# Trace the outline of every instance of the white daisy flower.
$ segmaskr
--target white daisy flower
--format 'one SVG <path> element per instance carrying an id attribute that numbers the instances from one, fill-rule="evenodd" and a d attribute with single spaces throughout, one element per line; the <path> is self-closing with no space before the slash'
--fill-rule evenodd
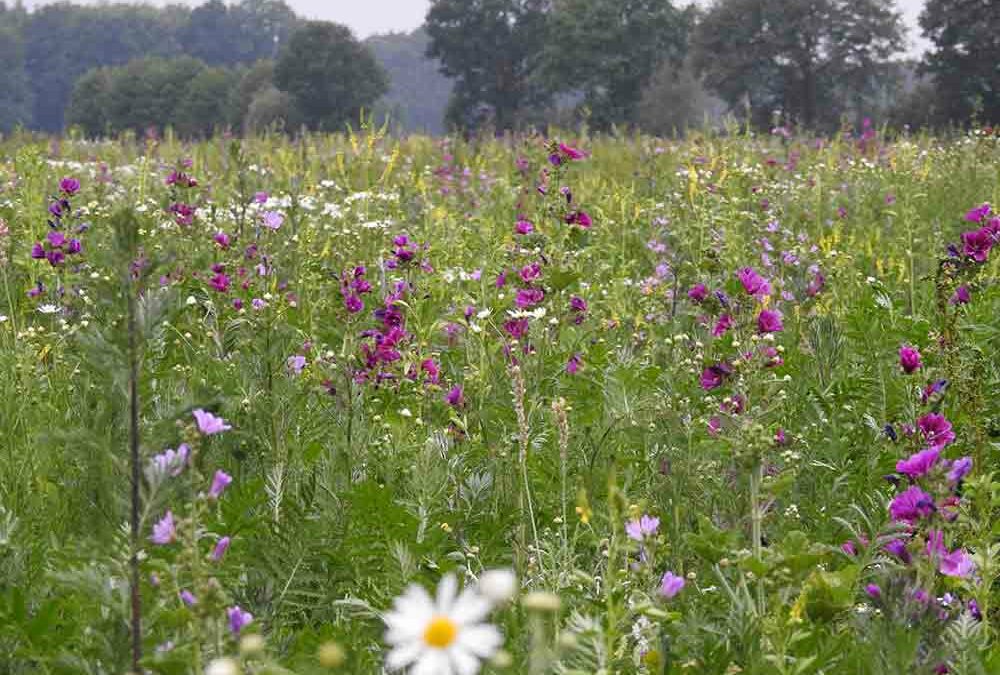
<path id="1" fill-rule="evenodd" d="M 388 629 L 384 638 L 392 648 L 386 659 L 386 665 L 389 670 L 409 669 L 410 675 L 474 675 L 479 672 L 482 661 L 494 655 L 503 641 L 498 628 L 483 621 L 493 608 L 493 604 L 473 587 L 467 587 L 458 595 L 458 582 L 454 575 L 448 574 L 441 580 L 434 599 L 419 585 L 411 585 L 404 594 L 395 600 L 393 609 L 383 617 Z"/>

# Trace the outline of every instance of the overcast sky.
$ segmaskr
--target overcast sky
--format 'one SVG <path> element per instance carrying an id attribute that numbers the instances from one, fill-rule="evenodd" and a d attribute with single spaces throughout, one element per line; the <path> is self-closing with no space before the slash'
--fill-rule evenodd
<path id="1" fill-rule="evenodd" d="M 300 14 L 307 17 L 334 21 L 348 25 L 360 36 L 364 37 L 379 32 L 412 30 L 421 24 L 431 0 L 285 0 Z M 925 0 L 897 0 L 906 17 L 912 43 L 919 33 L 916 20 Z M 48 0 L 26 0 L 27 7 L 44 4 Z M 194 5 L 201 4 L 198 0 L 186 0 L 186 4 Z M 915 45 L 914 51 L 922 50 L 922 45 Z M 158 0 L 152 4 L 165 4 L 165 0 Z"/>

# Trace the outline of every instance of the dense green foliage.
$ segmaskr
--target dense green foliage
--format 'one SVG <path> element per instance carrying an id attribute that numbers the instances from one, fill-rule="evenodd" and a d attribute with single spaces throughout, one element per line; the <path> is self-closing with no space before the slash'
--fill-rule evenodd
<path id="1" fill-rule="evenodd" d="M 993 2 L 972 3 L 953 0 L 928 0 L 919 20 L 925 35 L 933 43 L 933 48 L 926 58 L 927 71 L 932 74 L 938 88 L 935 97 L 940 103 L 940 111 L 935 121 L 939 123 L 960 122 L 976 115 L 987 121 L 1000 121 L 1000 69 L 997 64 L 1000 47 L 1000 4 Z"/>
<path id="2" fill-rule="evenodd" d="M 303 120 L 310 129 L 333 131 L 357 121 L 362 110 L 368 108 L 387 90 L 388 82 L 385 72 L 367 49 L 356 40 L 348 28 L 333 23 L 310 22 L 296 31 L 275 64 L 273 80 L 277 88 L 289 94 Z"/>
<path id="3" fill-rule="evenodd" d="M 412 32 L 370 36 L 359 45 L 341 29 L 302 21 L 283 0 L 206 0 L 196 7 L 110 4 L 80 6 L 65 2 L 29 10 L 0 1 L 0 134 L 21 126 L 55 133 L 75 121 L 90 135 L 127 129 L 154 119 L 187 136 L 224 128 L 236 133 L 265 129 L 338 128 L 363 108 L 390 122 L 394 133 L 525 129 L 584 123 L 597 130 L 628 127 L 680 133 L 707 120 L 718 127 L 728 115 L 762 128 L 797 126 L 825 132 L 869 118 L 901 128 L 942 128 L 997 121 L 1000 79 L 993 65 L 1000 25 L 997 4 L 930 0 L 921 16 L 922 35 L 933 45 L 920 64 L 903 54 L 903 29 L 895 0 L 727 0 L 690 4 L 674 0 L 433 0 L 424 25 Z M 123 119 L 114 119 L 94 97 L 106 94 L 126 70 L 161 78 L 156 59 L 180 60 L 167 68 L 184 69 L 190 56 L 210 68 L 194 84 L 191 109 L 169 103 L 170 115 L 151 111 L 151 102 L 135 102 Z M 295 92 L 259 75 L 284 55 L 291 59 L 293 36 L 303 26 L 307 32 L 325 32 L 331 43 L 314 54 L 329 56 L 325 65 L 303 50 L 280 76 Z M 371 53 L 386 75 L 384 79 L 370 62 Z M 152 81 L 132 89 L 156 90 Z"/>
<path id="4" fill-rule="evenodd" d="M 1000 202 L 1000 138 L 980 131 L 951 140 L 841 133 L 829 139 L 743 135 L 737 130 L 674 142 L 647 136 L 541 138 L 392 140 L 368 129 L 362 136 L 265 136 L 248 139 L 36 142 L 18 135 L 0 144 L 0 659 L 6 674 L 119 674 L 129 669 L 129 567 L 133 552 L 140 575 L 144 667 L 155 674 L 202 675 L 209 660 L 238 654 L 244 673 L 379 673 L 386 658 L 384 613 L 410 582 L 429 587 L 451 571 L 473 585 L 486 568 L 515 569 L 519 599 L 493 613 L 506 652 L 484 666 L 487 673 L 880 675 L 997 672 L 1000 415 L 994 402 L 1000 387 L 1000 258 L 982 202 Z M 905 480 L 900 465 L 932 440 L 924 422 L 938 412 L 950 423 L 930 473 Z M 138 537 L 129 541 L 129 425 L 135 419 L 142 465 Z M 901 522 L 894 506 L 911 484 L 933 491 Z M 203 407 L 233 427 L 210 436 L 191 414 Z M 971 472 L 952 479 L 962 457 L 971 457 Z M 901 359 L 901 347 L 920 350 L 916 365 Z M 139 395 L 132 417 L 129 382 Z"/>
<path id="5" fill-rule="evenodd" d="M 644 90 L 659 67 L 669 62 L 676 67 L 685 55 L 692 16 L 679 11 L 670 0 L 557 0 L 549 29 L 551 37 L 544 43 L 543 68 L 555 91 L 578 92 L 583 95 L 582 105 L 591 113 L 589 119 L 596 128 L 607 129 L 614 124 L 635 124 L 638 120 L 638 109 Z"/>
<path id="6" fill-rule="evenodd" d="M 145 5 L 110 4 L 96 7 L 63 3 L 42 6 L 31 12 L 0 3 L 0 29 L 17 31 L 22 41 L 21 63 L 0 53 L 0 63 L 12 65 L 4 69 L 6 77 L 14 77 L 19 69 L 28 82 L 30 93 L 20 100 L 33 102 L 32 115 L 26 119 L 20 116 L 0 117 L 0 130 L 17 122 L 46 131 L 60 131 L 64 124 L 64 115 L 76 80 L 90 69 L 105 66 L 120 66 L 138 58 L 150 56 L 169 57 L 187 55 L 202 59 L 211 66 L 250 62 L 274 56 L 276 47 L 286 41 L 296 22 L 295 16 L 282 0 L 246 0 L 227 8 L 216 0 L 193 10 L 175 4 L 161 10 Z"/>
<path id="7" fill-rule="evenodd" d="M 844 113 L 852 112 L 854 117 L 870 113 L 871 101 L 865 98 L 890 81 L 889 61 L 902 47 L 903 27 L 894 3 L 881 0 L 822 0 L 815 2 L 790 2 L 786 0 L 719 0 L 699 23 L 695 40 L 699 69 L 705 74 L 706 84 L 735 108 L 750 106 L 756 123 L 767 126 L 775 112 L 808 128 L 837 128 Z"/>
<path id="8" fill-rule="evenodd" d="M 547 37 L 548 0 L 434 0 L 427 14 L 425 28 L 431 39 L 427 55 L 440 60 L 442 73 L 456 81 L 445 120 L 448 127 L 473 128 L 486 124 L 501 130 L 515 129 L 530 119 L 539 120 L 539 114 L 550 98 L 550 90 L 536 77 L 539 55 Z"/>

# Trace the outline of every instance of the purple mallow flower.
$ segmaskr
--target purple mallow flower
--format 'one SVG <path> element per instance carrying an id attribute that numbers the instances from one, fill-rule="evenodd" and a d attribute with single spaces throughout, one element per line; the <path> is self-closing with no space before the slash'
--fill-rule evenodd
<path id="1" fill-rule="evenodd" d="M 962 233 L 961 237 L 963 245 L 963 253 L 977 262 L 981 263 L 986 261 L 988 257 L 995 240 L 992 230 L 988 226 L 980 229 Z"/>
<path id="2" fill-rule="evenodd" d="M 289 371 L 296 375 L 300 375 L 307 364 L 307 359 L 301 355 L 293 355 L 288 358 L 286 364 Z"/>
<path id="3" fill-rule="evenodd" d="M 213 478 L 208 495 L 212 499 L 218 499 L 226 488 L 232 483 L 232 477 L 221 470 L 217 470 L 214 475 Z"/>
<path id="4" fill-rule="evenodd" d="M 920 352 L 916 348 L 909 345 L 903 345 L 899 351 L 899 358 L 900 366 L 906 374 L 911 374 L 920 368 L 922 364 Z"/>
<path id="5" fill-rule="evenodd" d="M 231 539 L 229 536 L 225 536 L 220 538 L 213 549 L 211 556 L 212 561 L 217 562 L 221 561 L 228 549 L 231 543 Z"/>
<path id="6" fill-rule="evenodd" d="M 197 604 L 197 600 L 193 593 L 186 589 L 180 591 L 179 596 L 181 600 L 185 605 L 189 607 L 193 606 Z"/>
<path id="7" fill-rule="evenodd" d="M 281 227 L 284 222 L 284 217 L 280 212 L 269 211 L 263 213 L 261 217 L 263 225 L 269 229 L 277 231 Z"/>
<path id="8" fill-rule="evenodd" d="M 445 398 L 446 403 L 454 408 L 459 409 L 463 407 L 465 402 L 463 390 L 461 386 L 457 385 L 453 387 L 446 393 Z"/>
<path id="9" fill-rule="evenodd" d="M 661 595 L 668 599 L 674 598 L 685 586 L 685 581 L 683 577 L 675 575 L 673 572 L 667 571 L 661 579 L 660 590 Z"/>
<path id="10" fill-rule="evenodd" d="M 232 429 L 230 425 L 226 424 L 225 420 L 201 409 L 195 409 L 193 413 L 200 433 L 207 436 L 217 434 Z"/>
<path id="11" fill-rule="evenodd" d="M 905 491 L 897 495 L 890 504 L 890 516 L 897 521 L 914 522 L 933 513 L 936 508 L 932 497 L 917 486 L 912 486 Z"/>
<path id="12" fill-rule="evenodd" d="M 911 556 L 906 546 L 906 542 L 900 539 L 894 539 L 887 543 L 884 547 L 886 551 L 897 558 L 905 564 L 909 564 L 911 560 Z"/>
<path id="13" fill-rule="evenodd" d="M 736 275 L 744 289 L 748 294 L 761 299 L 771 293 L 771 288 L 769 282 L 761 276 L 751 267 L 747 267 L 739 270 Z"/>
<path id="14" fill-rule="evenodd" d="M 971 470 L 972 466 L 972 458 L 966 456 L 954 461 L 951 465 L 947 477 L 948 480 L 953 483 L 957 483 L 965 478 Z"/>
<path id="15" fill-rule="evenodd" d="M 930 413 L 918 419 L 917 425 L 920 430 L 931 447 L 942 448 L 954 441 L 956 436 L 952 430 L 952 425 L 941 413 Z"/>
<path id="16" fill-rule="evenodd" d="M 969 287 L 966 285 L 961 285 L 956 290 L 950 299 L 950 304 L 955 305 L 961 305 L 968 304 L 971 300 L 971 293 Z"/>
<path id="17" fill-rule="evenodd" d="M 176 526 L 172 512 L 168 510 L 163 517 L 158 522 L 154 523 L 152 535 L 150 539 L 154 544 L 163 545 L 169 544 L 176 540 Z"/>
<path id="18" fill-rule="evenodd" d="M 528 235 L 534 231 L 534 226 L 532 222 L 525 218 L 520 218 L 515 225 L 515 232 L 519 235 Z"/>
<path id="19" fill-rule="evenodd" d="M 172 449 L 168 449 L 161 453 L 154 456 L 151 461 L 151 472 L 161 475 L 177 476 L 182 472 L 187 463 L 190 452 L 190 447 L 186 444 L 181 444 L 176 451 Z"/>
<path id="20" fill-rule="evenodd" d="M 640 542 L 647 538 L 653 537 L 657 532 L 660 522 L 659 518 L 654 517 L 647 515 L 643 515 L 639 518 L 633 519 L 626 522 L 625 527 L 626 534 L 633 540 Z"/>
<path id="21" fill-rule="evenodd" d="M 966 213 L 965 218 L 966 221 L 976 223 L 980 223 L 991 214 L 991 207 L 989 203 L 985 203 L 980 206 L 972 209 Z"/>
<path id="22" fill-rule="evenodd" d="M 704 369 L 700 379 L 700 385 L 704 390 L 709 391 L 717 388 L 722 385 L 724 381 L 732 372 L 731 367 L 724 363 L 718 363 Z"/>
<path id="23" fill-rule="evenodd" d="M 697 284 L 689 289 L 687 294 L 689 299 L 693 302 L 700 304 L 706 299 L 709 293 L 707 287 L 703 284 Z"/>
<path id="24" fill-rule="evenodd" d="M 239 635 L 243 628 L 247 625 L 251 623 L 253 619 L 253 615 L 236 605 L 227 609 L 227 614 L 230 631 L 235 635 Z"/>
<path id="25" fill-rule="evenodd" d="M 68 196 L 74 196 L 80 189 L 81 185 L 78 179 L 67 177 L 60 180 L 60 191 Z"/>
<path id="26" fill-rule="evenodd" d="M 932 447 L 916 453 L 904 460 L 899 461 L 896 466 L 896 471 L 907 476 L 912 479 L 915 479 L 925 475 L 935 466 L 938 461 L 941 450 L 937 447 Z"/>
<path id="27" fill-rule="evenodd" d="M 763 334 L 779 332 L 783 330 L 782 315 L 779 310 L 763 309 L 758 316 L 758 331 Z"/>

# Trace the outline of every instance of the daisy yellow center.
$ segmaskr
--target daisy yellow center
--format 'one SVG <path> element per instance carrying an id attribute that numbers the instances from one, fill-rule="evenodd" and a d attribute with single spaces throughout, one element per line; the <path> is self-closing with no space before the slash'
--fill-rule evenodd
<path id="1" fill-rule="evenodd" d="M 458 633 L 458 627 L 454 621 L 445 616 L 436 616 L 428 624 L 423 636 L 425 643 L 432 647 L 439 649 L 443 649 L 449 646 L 456 640 Z"/>

